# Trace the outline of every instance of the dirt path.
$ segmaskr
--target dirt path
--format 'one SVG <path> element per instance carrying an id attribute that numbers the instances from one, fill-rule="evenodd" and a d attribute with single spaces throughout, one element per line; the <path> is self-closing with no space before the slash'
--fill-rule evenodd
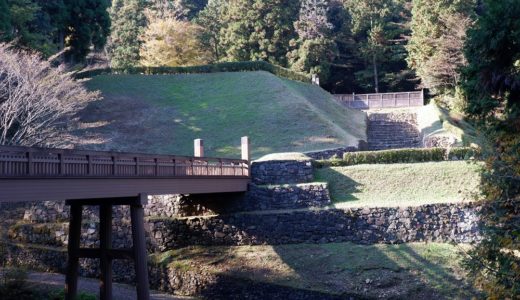
<path id="1" fill-rule="evenodd" d="M 28 275 L 27 282 L 30 283 L 47 288 L 54 289 L 58 289 L 63 288 L 65 280 L 65 276 L 61 274 L 52 273 L 30 272 Z M 137 299 L 136 294 L 135 287 L 130 285 L 114 283 L 113 286 L 113 299 L 119 299 L 132 300 Z M 80 277 L 78 285 L 78 291 L 98 295 L 99 289 L 99 280 Z M 166 300 L 195 299 L 197 298 L 189 297 L 175 296 L 151 290 L 150 299 L 159 300 Z"/>

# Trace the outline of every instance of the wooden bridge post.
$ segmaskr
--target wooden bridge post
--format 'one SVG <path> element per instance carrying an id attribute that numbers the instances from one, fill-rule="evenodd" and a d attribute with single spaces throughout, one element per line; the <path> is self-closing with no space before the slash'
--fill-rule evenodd
<path id="1" fill-rule="evenodd" d="M 204 144 L 202 139 L 195 139 L 194 142 L 194 156 L 197 157 L 204 157 Z"/>
<path id="2" fill-rule="evenodd" d="M 148 269 L 147 265 L 148 257 L 146 247 L 144 224 L 144 210 L 143 206 L 147 204 L 148 198 L 147 194 L 139 194 L 137 203 L 133 203 L 130 207 L 131 213 L 132 235 L 133 241 L 134 261 L 135 265 L 137 296 L 138 300 L 149 300 L 149 292 Z"/>
<path id="3" fill-rule="evenodd" d="M 65 294 L 65 300 L 75 300 L 77 293 L 77 289 L 79 266 L 79 254 L 81 229 L 82 211 L 82 204 L 71 204 L 70 211 L 69 231 L 68 244 L 68 257 L 66 277 Z"/>
<path id="4" fill-rule="evenodd" d="M 245 136 L 241 138 L 241 156 L 242 160 L 247 160 L 247 169 L 249 173 L 248 174 L 244 174 L 244 170 L 242 167 L 242 175 L 246 175 L 249 176 L 251 175 L 250 171 L 251 167 L 250 154 L 250 142 L 248 136 Z"/>
<path id="5" fill-rule="evenodd" d="M 241 156 L 242 160 L 246 160 L 250 161 L 250 142 L 248 136 L 245 136 L 241 138 Z"/>
<path id="6" fill-rule="evenodd" d="M 107 300 L 112 299 L 112 259 L 109 253 L 112 247 L 112 205 L 108 204 L 101 204 L 99 212 L 100 220 L 99 234 L 100 238 L 100 300 Z"/>
<path id="7" fill-rule="evenodd" d="M 100 300 L 111 300 L 113 296 L 112 293 L 112 261 L 115 259 L 133 259 L 135 264 L 136 283 L 137 295 L 137 300 L 149 300 L 149 288 L 146 243 L 144 225 L 144 205 L 146 205 L 148 197 L 144 193 L 137 196 L 116 198 L 104 198 L 67 200 L 65 204 L 70 205 L 71 209 L 69 229 L 68 260 L 65 291 L 65 298 L 68 300 L 76 300 L 79 269 L 79 258 L 100 258 Z M 130 206 L 133 245 L 131 249 L 112 249 L 112 207 L 115 205 L 126 205 Z M 98 249 L 92 248 L 80 248 L 82 209 L 83 206 L 100 206 L 100 228 L 99 232 L 100 240 L 100 246 Z"/>

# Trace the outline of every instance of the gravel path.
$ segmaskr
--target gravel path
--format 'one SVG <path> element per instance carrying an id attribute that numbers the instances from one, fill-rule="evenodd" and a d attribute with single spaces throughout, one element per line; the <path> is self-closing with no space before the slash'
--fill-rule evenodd
<path id="1" fill-rule="evenodd" d="M 30 272 L 28 275 L 27 282 L 30 283 L 47 288 L 56 289 L 64 288 L 65 276 L 61 274 L 52 273 Z M 135 287 L 130 285 L 114 283 L 113 286 L 113 299 L 119 300 L 117 299 L 132 300 L 137 299 L 136 294 Z M 98 295 L 99 289 L 99 281 L 95 279 L 80 277 L 78 284 L 78 291 Z M 195 299 L 197 298 L 189 297 L 175 296 L 155 291 L 151 291 L 150 298 L 156 300 L 178 300 Z"/>

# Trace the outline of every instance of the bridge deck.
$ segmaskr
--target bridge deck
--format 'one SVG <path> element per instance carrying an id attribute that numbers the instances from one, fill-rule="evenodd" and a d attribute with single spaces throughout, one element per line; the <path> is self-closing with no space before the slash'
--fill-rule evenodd
<path id="1" fill-rule="evenodd" d="M 185 194 L 239 192 L 246 191 L 249 178 L 249 160 L 202 157 L 195 157 L 109 152 L 0 146 L 0 201 L 5 202 L 78 199 L 106 197 L 121 197 L 134 196 L 141 193 L 150 194 Z"/>

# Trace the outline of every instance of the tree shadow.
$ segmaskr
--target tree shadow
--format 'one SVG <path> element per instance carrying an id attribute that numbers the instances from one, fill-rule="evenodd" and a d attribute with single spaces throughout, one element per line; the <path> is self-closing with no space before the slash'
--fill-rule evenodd
<path id="1" fill-rule="evenodd" d="M 348 202 L 353 202 L 361 200 L 353 194 L 361 192 L 363 185 L 342 173 L 332 168 L 319 168 L 314 171 L 315 173 L 316 181 L 328 182 L 328 188 L 330 192 L 331 199 L 333 203 Z"/>

